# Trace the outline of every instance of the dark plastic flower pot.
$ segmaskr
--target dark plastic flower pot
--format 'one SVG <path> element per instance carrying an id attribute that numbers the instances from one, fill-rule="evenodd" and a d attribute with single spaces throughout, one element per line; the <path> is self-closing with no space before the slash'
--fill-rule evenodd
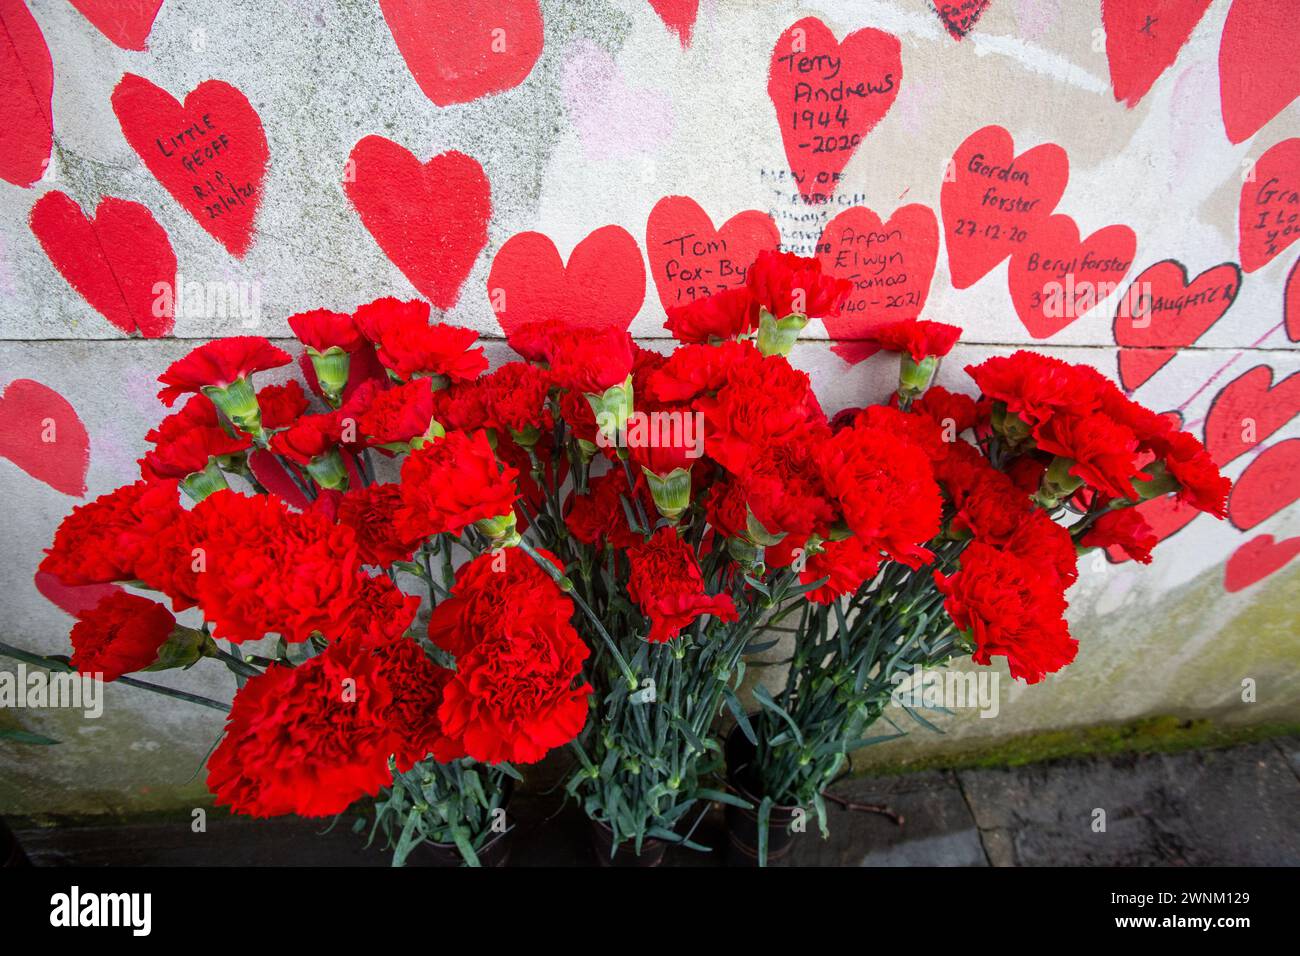
<path id="1" fill-rule="evenodd" d="M 406 865 L 417 867 L 459 867 L 465 865 L 462 855 L 454 843 L 425 842 L 413 850 L 407 857 Z M 514 828 L 497 835 L 476 851 L 481 866 L 485 868 L 507 867 L 511 850 Z"/>
<path id="2" fill-rule="evenodd" d="M 753 867 L 758 865 L 760 828 L 757 808 L 762 799 L 752 765 L 756 749 L 737 725 L 728 736 L 724 748 L 728 789 L 751 803 L 754 809 L 746 809 L 729 804 L 725 805 L 725 820 L 727 836 L 726 864 L 730 866 Z M 766 861 L 768 865 L 780 862 L 793 848 L 793 835 L 790 826 L 801 808 L 795 805 L 777 805 L 771 807 L 768 824 Z"/>
<path id="3" fill-rule="evenodd" d="M 611 829 L 603 823 L 589 819 L 592 849 L 599 865 L 603 867 L 657 867 L 662 863 L 667 844 L 662 840 L 655 838 L 647 838 L 642 841 L 641 854 L 636 854 L 633 842 L 626 841 L 619 845 L 611 857 L 611 849 L 614 837 Z"/>

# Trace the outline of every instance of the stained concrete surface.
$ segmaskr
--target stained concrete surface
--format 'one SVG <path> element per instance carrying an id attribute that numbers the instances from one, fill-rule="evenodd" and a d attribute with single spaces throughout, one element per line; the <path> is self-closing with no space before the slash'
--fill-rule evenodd
<path id="1" fill-rule="evenodd" d="M 1283 738 L 1219 750 L 1066 760 L 1002 770 L 936 771 L 887 777 L 858 777 L 838 784 L 828 805 L 832 837 L 822 841 L 815 827 L 797 836 L 785 866 L 1144 866 L 1300 866 L 1300 738 Z M 204 833 L 193 833 L 189 820 L 113 826 L 17 828 L 18 838 L 36 865 L 386 865 L 387 856 L 351 832 L 345 821 L 323 836 L 323 823 L 296 819 L 262 822 L 213 817 Z M 529 793 L 518 797 L 511 808 L 515 826 L 511 866 L 591 866 L 587 824 L 575 803 L 562 804 L 556 794 Z M 723 863 L 721 815 L 714 808 L 693 837 L 713 849 L 708 853 L 671 848 L 664 863 L 674 866 L 717 866 Z M 901 826 L 886 816 L 840 805 L 884 804 L 903 818 Z M 1105 811 L 1105 830 L 1094 828 L 1098 808 Z"/>

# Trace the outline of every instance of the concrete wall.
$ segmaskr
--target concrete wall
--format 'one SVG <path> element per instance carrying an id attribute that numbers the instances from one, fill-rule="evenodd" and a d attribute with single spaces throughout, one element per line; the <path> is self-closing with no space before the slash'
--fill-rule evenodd
<path id="1" fill-rule="evenodd" d="M 1229 433 L 1254 418 L 1259 437 L 1226 466 L 1233 479 L 1260 463 L 1233 509 L 1239 526 L 1200 516 L 1163 545 L 1152 568 L 1085 560 L 1070 601 L 1081 655 L 1069 670 L 1032 688 L 1003 681 L 999 718 L 942 717 L 947 739 L 920 734 L 877 751 L 883 760 L 1021 733 L 1172 713 L 1246 724 L 1300 719 L 1296 626 L 1300 513 L 1293 505 L 1299 378 L 1269 394 L 1258 385 L 1299 371 L 1300 304 L 1295 245 L 1271 256 L 1254 226 L 1261 185 L 1279 181 L 1266 213 L 1294 215 L 1300 168 L 1293 145 L 1254 165 L 1271 147 L 1300 135 L 1292 2 L 1240 0 L 1226 31 L 1230 2 L 1213 0 L 1181 46 L 1176 14 L 1162 13 L 1143 31 L 1145 2 L 1108 3 L 1106 28 L 1098 2 L 992 0 L 960 40 L 924 0 L 702 0 L 687 44 L 656 13 L 695 5 L 629 0 L 543 0 L 541 53 L 528 70 L 531 3 L 425 3 L 433 27 L 397 27 L 413 56 L 408 68 L 376 0 L 163 0 L 149 31 L 149 3 L 95 4 L 82 0 L 28 0 L 52 61 L 52 162 L 31 186 L 0 183 L 0 386 L 30 378 L 63 397 L 90 434 L 84 497 L 44 484 L 53 466 L 31 448 L 33 399 L 0 406 L 1 499 L 6 533 L 0 571 L 0 639 L 46 652 L 64 652 L 71 619 L 37 592 L 32 574 L 58 522 L 71 506 L 133 479 L 145 429 L 164 415 L 152 396 L 155 375 L 195 343 L 219 335 L 287 336 L 286 315 L 317 306 L 346 309 L 383 294 L 427 295 L 448 306 L 448 319 L 500 339 L 489 279 L 498 251 L 517 232 L 545 233 L 564 258 L 597 227 L 621 225 L 646 257 L 650 211 L 663 196 L 691 196 L 717 225 L 747 209 L 771 215 L 786 247 L 810 254 L 832 215 L 863 205 L 887 219 L 901 204 L 924 204 L 940 219 L 932 282 L 920 227 L 903 230 L 910 289 L 926 296 L 924 316 L 963 325 L 966 339 L 940 372 L 944 385 L 966 388 L 963 364 L 1025 344 L 1117 374 L 1116 296 L 1058 330 L 1017 314 L 1004 262 L 966 289 L 953 285 L 955 215 L 942 215 L 939 200 L 950 159 L 971 133 L 994 124 L 1010 132 L 1017 152 L 1054 142 L 1068 155 L 1068 181 L 1054 211 L 1072 217 L 1083 236 L 1122 223 L 1136 244 L 1122 287 L 1158 261 L 1176 259 L 1192 277 L 1226 262 L 1246 267 L 1235 302 L 1198 337 L 1178 333 L 1208 316 L 1191 314 L 1130 345 L 1185 345 L 1134 393 L 1153 409 L 1179 410 L 1197 435 L 1221 395 L 1215 422 Z M 0 727 L 21 727 L 62 740 L 55 748 L 0 746 L 0 813 L 121 811 L 184 804 L 203 789 L 192 777 L 219 732 L 220 715 L 113 686 L 99 721 L 66 712 L 0 711 Z M 818 16 L 838 38 L 867 26 L 898 38 L 901 71 L 896 98 L 848 159 L 829 204 L 807 205 L 793 183 L 766 75 L 779 37 L 804 16 Z M 184 193 L 196 181 L 148 144 L 178 126 L 157 107 L 111 103 L 124 74 L 140 75 L 178 98 L 214 77 L 242 91 L 258 120 L 212 98 L 202 105 L 232 146 L 211 168 L 258 198 L 249 229 L 240 228 L 249 197 L 211 233 L 161 184 L 157 170 Z M 427 202 L 423 225 L 452 223 L 469 186 L 436 170 L 424 191 L 393 163 L 348 165 L 355 143 L 373 133 L 399 144 L 421 162 L 456 149 L 480 162 L 492 190 L 486 244 L 455 289 L 455 255 L 380 247 L 357 206 Z M 102 252 L 120 283 L 166 269 L 168 244 L 185 283 L 236 283 L 260 305 L 248 315 L 181 314 L 163 338 L 126 337 L 135 313 L 85 275 Z M 882 399 L 893 385 L 895 363 L 881 355 L 851 366 L 831 351 L 827 330 L 814 321 L 795 355 L 832 409 Z M 74 229 L 68 220 L 29 226 L 35 201 L 58 189 L 88 211 L 108 195 L 141 204 L 152 215 L 122 231 Z M 464 79 L 455 43 L 481 43 L 498 20 L 508 27 L 484 85 L 501 91 L 440 106 L 416 83 L 415 69 L 438 100 L 473 94 L 467 81 L 439 84 L 438 56 Z M 17 0 L 0 3 L 10 40 L 4 102 L 40 101 L 41 70 Z M 644 339 L 662 339 L 662 245 L 681 224 L 671 216 L 652 235 L 643 299 L 630 328 Z M 41 113 L 28 110 L 28 125 L 7 121 L 0 156 L 39 150 Z M 222 699 L 232 691 L 224 672 L 202 669 L 159 679 Z M 876 38 L 862 71 L 885 73 L 890 41 Z M 464 249 L 459 226 L 447 225 L 446 248 Z M 1220 79 L 1229 86 L 1229 138 L 1221 108 Z M 1257 681 L 1257 701 L 1242 702 L 1242 679 Z M 259 180 L 258 135 L 270 154 Z M 619 263 L 617 242 L 596 261 Z M 97 17 L 123 50 L 76 8 Z M 143 143 L 148 169 L 128 139 Z"/>

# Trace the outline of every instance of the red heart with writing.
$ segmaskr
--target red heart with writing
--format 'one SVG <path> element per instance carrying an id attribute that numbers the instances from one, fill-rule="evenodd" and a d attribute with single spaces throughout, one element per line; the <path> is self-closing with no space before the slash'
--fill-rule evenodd
<path id="1" fill-rule="evenodd" d="M 252 242 L 256 214 L 262 197 L 261 188 L 269 158 L 269 149 L 261 120 L 242 92 L 220 80 L 206 80 L 187 95 L 183 105 L 166 91 L 138 75 L 126 74 L 112 93 L 111 104 L 127 140 L 150 171 L 196 221 L 235 257 L 243 258 Z"/>
<path id="2" fill-rule="evenodd" d="M 121 49 L 142 51 L 147 48 L 146 41 L 163 0 L 69 0 L 101 33 Z"/>
<path id="3" fill-rule="evenodd" d="M 1209 5 L 1209 0 L 1105 0 L 1102 4 L 1102 18 L 1106 36 L 1106 49 L 1114 97 L 1131 109 L 1145 96 L 1156 80 L 1174 61 Z"/>
<path id="4" fill-rule="evenodd" d="M 987 126 L 970 135 L 955 151 L 941 189 L 941 207 L 952 285 L 958 289 L 968 288 L 1024 245 L 1030 232 L 1051 214 L 1065 189 L 1069 175 L 1068 156 L 1057 144 L 1044 143 L 1016 156 L 1011 133 L 999 126 Z"/>
<path id="5" fill-rule="evenodd" d="M 1264 266 L 1300 237 L 1300 138 L 1291 138 L 1273 145 L 1255 164 L 1251 181 L 1244 182 L 1239 201 L 1239 254 L 1243 269 L 1249 274 Z"/>
<path id="6" fill-rule="evenodd" d="M 575 246 L 566 266 L 550 237 L 534 231 L 515 234 L 498 250 L 490 271 L 487 292 L 501 326 L 508 336 L 527 323 L 551 319 L 582 327 L 616 326 L 626 330 L 644 301 L 646 274 L 640 250 L 632 236 L 620 226 L 610 225 L 595 230 Z"/>
<path id="7" fill-rule="evenodd" d="M 686 48 L 689 44 L 694 25 L 698 14 L 699 0 L 649 0 L 650 4 L 666 25 L 679 36 L 682 47 Z"/>
<path id="8" fill-rule="evenodd" d="M 1286 334 L 1291 341 L 1300 341 L 1300 259 L 1297 259 L 1290 272 L 1286 283 L 1284 297 L 1284 315 Z"/>
<path id="9" fill-rule="evenodd" d="M 935 2 L 934 8 L 946 30 L 954 39 L 959 41 L 967 35 L 989 5 L 990 0 L 956 0 L 956 2 Z"/>
<path id="10" fill-rule="evenodd" d="M 491 186 L 479 162 L 455 150 L 438 155 L 423 164 L 405 148 L 383 137 L 371 134 L 355 144 L 349 159 L 352 175 L 345 178 L 345 191 L 380 248 L 422 294 L 440 309 L 450 308 L 457 301 L 462 286 L 487 241 L 487 226 L 491 211 Z"/>
<path id="11" fill-rule="evenodd" d="M 938 221 L 929 206 L 911 204 L 898 208 L 884 224 L 873 210 L 859 206 L 844 210 L 827 223 L 818 242 L 817 255 L 825 272 L 852 282 L 854 288 L 841 307 L 839 316 L 822 320 L 831 338 L 840 341 L 832 350 L 850 364 L 859 362 L 878 351 L 878 345 L 860 340 L 865 331 L 880 324 L 917 318 L 925 304 L 938 256 Z"/>
<path id="12" fill-rule="evenodd" d="M 6 458 L 33 477 L 66 495 L 81 497 L 87 492 L 85 478 L 89 465 L 89 439 L 87 431 L 72 405 L 56 391 L 41 383 L 26 379 L 16 379 L 8 385 L 0 396 L 0 457 Z"/>
<path id="13" fill-rule="evenodd" d="M 652 209 L 647 222 L 646 239 L 650 268 L 662 305 L 666 310 L 727 289 L 744 285 L 748 268 L 761 250 L 778 248 L 780 241 L 779 231 L 769 214 L 752 210 L 739 213 L 716 229 L 710 217 L 694 200 L 684 196 L 668 196 L 659 200 Z"/>
<path id="14" fill-rule="evenodd" d="M 1266 365 L 1259 365 L 1247 371 L 1222 389 L 1213 401 L 1207 414 L 1205 430 L 1205 446 L 1216 464 L 1221 468 L 1260 443 L 1286 424 L 1300 412 L 1300 372 L 1295 372 L 1274 386 L 1272 369 Z"/>
<path id="15" fill-rule="evenodd" d="M 835 190 L 839 176 L 856 149 L 889 110 L 897 96 L 902 80 L 901 46 L 897 36 L 870 28 L 849 33 L 841 44 L 821 20 L 808 16 L 785 30 L 772 51 L 767 92 L 774 106 L 789 166 L 806 203 L 825 201 Z"/>
<path id="16" fill-rule="evenodd" d="M 1300 498 L 1300 483 L 1296 483 L 1296 476 L 1300 471 L 1300 438 L 1292 438 L 1267 448 L 1252 461 L 1241 476 L 1234 484 L 1229 497 L 1229 519 L 1234 526 L 1243 531 L 1250 530 Z"/>
<path id="17" fill-rule="evenodd" d="M 1118 361 L 1121 384 L 1128 392 L 1137 389 L 1173 358 L 1177 351 L 1192 344 L 1222 317 L 1234 301 L 1241 284 L 1241 271 L 1235 263 L 1224 263 L 1206 270 L 1189 283 L 1186 266 L 1171 258 L 1154 264 L 1137 276 L 1117 306 L 1113 328 L 1114 339 L 1119 346 Z"/>
<path id="18" fill-rule="evenodd" d="M 75 201 L 60 191 L 50 191 L 34 204 L 29 219 L 30 227 L 56 269 L 84 299 L 118 329 L 129 335 L 138 331 L 146 338 L 163 336 L 172 331 L 177 261 L 167 234 L 145 205 L 113 197 L 102 198 L 93 218 L 87 217 Z M 158 284 L 164 284 L 168 293 L 161 301 Z"/>
<path id="19" fill-rule="evenodd" d="M 1256 133 L 1300 94 L 1300 60 L 1295 51 L 1295 25 L 1296 9 L 1293 0 L 1234 0 L 1225 20 L 1219 48 L 1219 72 L 1222 115 L 1226 133 L 1231 142 L 1240 143 Z"/>
<path id="20" fill-rule="evenodd" d="M 5 133 L 0 139 L 0 179 L 25 188 L 40 179 L 49 161 L 52 145 L 52 112 L 53 68 L 49 50 L 39 27 L 22 0 L 0 0 L 0 127 Z"/>
<path id="21" fill-rule="evenodd" d="M 1226 591 L 1233 593 L 1245 589 L 1287 565 L 1300 551 L 1300 536 L 1278 541 L 1271 535 L 1264 534 L 1254 538 L 1239 547 L 1226 563 L 1224 585 Z"/>
<path id="22" fill-rule="evenodd" d="M 92 610 L 105 599 L 125 590 L 116 584 L 66 585 L 49 572 L 37 571 L 34 577 L 34 583 L 38 591 L 48 600 L 73 617 L 79 617 L 87 611 Z"/>
<path id="23" fill-rule="evenodd" d="M 1035 338 L 1048 338 L 1085 315 L 1117 289 L 1120 282 L 1131 266 L 1136 248 L 1136 236 L 1129 227 L 1122 225 L 1106 226 L 1081 241 L 1076 223 L 1068 215 L 1052 215 L 1037 226 L 1011 260 L 1008 272 L 1008 285 L 1017 313 L 1026 329 Z"/>
<path id="24" fill-rule="evenodd" d="M 424 94 L 439 107 L 466 102 L 517 87 L 529 75 L 543 48 L 543 20 L 538 0 L 379 0 L 382 14 L 405 62 Z"/>

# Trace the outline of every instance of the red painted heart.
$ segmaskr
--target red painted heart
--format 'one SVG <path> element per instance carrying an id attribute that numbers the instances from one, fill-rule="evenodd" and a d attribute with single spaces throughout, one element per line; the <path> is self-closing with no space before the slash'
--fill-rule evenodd
<path id="1" fill-rule="evenodd" d="M 1300 485 L 1295 479 L 1300 470 L 1300 438 L 1292 438 L 1269 447 L 1250 463 L 1233 487 L 1229 499 L 1229 519 L 1234 526 L 1243 531 L 1252 529 L 1300 498 Z"/>
<path id="2" fill-rule="evenodd" d="M 488 279 L 488 297 L 507 336 L 526 323 L 554 319 L 576 326 L 595 327 L 613 325 L 626 330 L 644 301 L 646 276 L 640 250 L 632 236 L 620 226 L 610 225 L 595 230 L 574 247 L 566 266 L 550 238 L 538 232 L 524 232 L 511 237 L 496 254 Z"/>
<path id="3" fill-rule="evenodd" d="M 0 139 L 0 179 L 25 188 L 42 177 L 49 161 L 52 144 L 52 112 L 53 68 L 49 50 L 39 27 L 22 0 L 0 0 L 0 127 L 5 133 Z"/>
<path id="4" fill-rule="evenodd" d="M 438 155 L 423 164 L 404 147 L 373 134 L 356 143 L 348 160 L 352 175 L 345 177 L 345 190 L 367 229 L 388 257 L 424 296 L 440 309 L 450 308 L 458 300 L 461 287 L 487 240 L 487 226 L 491 211 L 491 187 L 481 165 L 473 158 L 455 151 Z"/>
<path id="5" fill-rule="evenodd" d="M 1297 259 L 1290 272 L 1286 283 L 1284 295 L 1284 317 L 1286 333 L 1290 341 L 1300 341 L 1300 259 Z"/>
<path id="6" fill-rule="evenodd" d="M 1232 143 L 1241 143 L 1256 133 L 1300 94 L 1300 59 L 1294 50 L 1296 8 L 1293 0 L 1234 0 L 1225 20 L 1219 48 L 1219 72 L 1222 115 L 1226 133 Z"/>
<path id="7" fill-rule="evenodd" d="M 1241 283 L 1240 268 L 1234 263 L 1224 263 L 1206 270 L 1189 283 L 1186 266 L 1171 258 L 1154 264 L 1137 276 L 1117 306 L 1113 327 L 1114 340 L 1121 347 L 1118 354 L 1120 381 L 1128 392 L 1137 389 L 1173 358 L 1177 351 L 1194 343 L 1224 315 L 1235 299 Z"/>
<path id="8" fill-rule="evenodd" d="M 58 578 L 48 572 L 38 571 L 34 576 L 34 583 L 38 591 L 48 600 L 73 617 L 79 617 L 84 613 L 95 608 L 102 600 L 124 590 L 116 584 L 101 584 L 72 586 L 63 584 Z"/>
<path id="9" fill-rule="evenodd" d="M 1273 371 L 1268 365 L 1259 365 L 1247 371 L 1222 389 L 1212 402 L 1207 415 L 1205 430 L 1205 446 L 1216 464 L 1221 468 L 1262 442 L 1300 413 L 1300 371 L 1273 385 Z"/>
<path id="10" fill-rule="evenodd" d="M 163 0 L 69 0 L 101 33 L 121 49 L 141 51 L 147 49 L 146 42 Z"/>
<path id="11" fill-rule="evenodd" d="M 1243 269 L 1249 274 L 1264 266 L 1300 237 L 1300 138 L 1291 138 L 1278 143 L 1262 155 L 1254 167 L 1252 176 L 1243 185 L 1239 201 L 1239 254 Z"/>
<path id="12" fill-rule="evenodd" d="M 517 87 L 529 75 L 543 48 L 543 20 L 538 0 L 380 0 L 380 9 L 405 63 L 426 96 L 439 107 L 466 102 Z"/>
<path id="13" fill-rule="evenodd" d="M 261 120 L 243 93 L 224 81 L 206 80 L 179 102 L 166 91 L 138 75 L 126 74 L 112 93 L 112 106 L 127 140 L 161 184 L 199 224 L 234 256 L 243 258 L 252 242 L 256 214 L 262 198 L 262 186 L 269 158 L 269 149 Z"/>
<path id="14" fill-rule="evenodd" d="M 1278 541 L 1271 535 L 1264 534 L 1252 539 L 1241 546 L 1226 562 L 1224 584 L 1225 590 L 1232 593 L 1245 589 L 1284 567 L 1300 552 L 1300 536 Z"/>
<path id="15" fill-rule="evenodd" d="M 1069 173 L 1068 156 L 1060 146 L 1047 142 L 1016 156 L 1011 135 L 1001 126 L 987 126 L 975 132 L 959 146 L 950 163 L 941 190 L 941 207 L 952 285 L 959 290 L 971 286 L 1026 243 L 1030 232 L 1049 216 L 1065 190 Z"/>
<path id="16" fill-rule="evenodd" d="M 772 51 L 767 92 L 774 106 L 789 166 L 805 202 L 825 202 L 835 190 L 841 173 L 859 145 L 889 110 L 897 96 L 902 79 L 901 47 L 897 37 L 876 29 L 864 29 L 848 34 L 841 44 L 821 20 L 809 16 L 795 23 L 782 34 Z"/>
<path id="17" fill-rule="evenodd" d="M 62 192 L 50 191 L 31 208 L 30 227 L 56 269 L 84 299 L 118 329 L 129 335 L 138 331 L 146 338 L 165 336 L 172 330 L 177 262 L 167 234 L 144 205 L 113 197 L 102 198 L 93 219 L 86 216 L 76 202 Z"/>
<path id="18" fill-rule="evenodd" d="M 744 284 L 748 268 L 761 250 L 778 248 L 780 241 L 779 231 L 768 213 L 750 210 L 739 213 L 716 229 L 707 213 L 693 200 L 684 196 L 669 196 L 660 199 L 652 209 L 647 222 L 646 239 L 650 268 L 662 305 L 666 310 L 708 295 Z"/>
<path id="19" fill-rule="evenodd" d="M 967 35 L 990 4 L 990 0 L 955 0 L 955 2 L 944 2 L 936 0 L 934 8 L 946 30 L 954 39 L 959 41 Z"/>
<path id="20" fill-rule="evenodd" d="M 668 28 L 678 35 L 683 48 L 688 48 L 698 12 L 699 0 L 649 0 L 650 4 Z"/>
<path id="21" fill-rule="evenodd" d="M 1076 224 L 1068 215 L 1052 215 L 1039 224 L 1012 258 L 1008 270 L 1008 283 L 1013 303 L 1022 323 L 1032 336 L 1040 339 L 1052 336 L 1085 315 L 1116 290 L 1131 266 L 1136 248 L 1136 236 L 1129 227 L 1122 225 L 1105 226 L 1081 242 Z"/>
<path id="22" fill-rule="evenodd" d="M 1209 5 L 1209 0 L 1106 0 L 1102 4 L 1102 19 L 1106 36 L 1106 49 L 1114 98 L 1131 109 L 1146 95 L 1156 80 L 1174 61 Z"/>
<path id="23" fill-rule="evenodd" d="M 842 340 L 832 349 L 846 361 L 855 364 L 877 351 L 879 347 L 860 340 L 865 331 L 877 325 L 916 318 L 925 305 L 938 254 L 938 224 L 932 209 L 917 203 L 898 208 L 884 224 L 876 213 L 867 207 L 852 207 L 835 216 L 823 230 L 816 252 L 824 271 L 853 283 L 853 290 L 840 309 L 840 316 L 823 320 L 831 339 Z"/>
<path id="24" fill-rule="evenodd" d="M 86 491 L 85 477 L 89 466 L 89 440 L 87 431 L 72 405 L 57 392 L 43 384 L 28 379 L 16 379 L 9 384 L 0 396 L 0 457 L 6 458 L 33 477 L 67 496 L 82 497 Z"/>

